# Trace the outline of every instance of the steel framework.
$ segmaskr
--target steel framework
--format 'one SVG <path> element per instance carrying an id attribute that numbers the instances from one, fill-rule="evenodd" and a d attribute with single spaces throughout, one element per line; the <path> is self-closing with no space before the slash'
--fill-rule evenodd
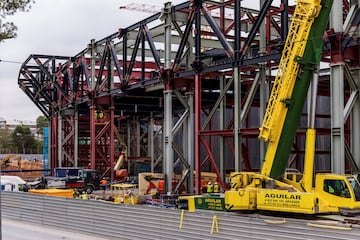
<path id="1" fill-rule="evenodd" d="M 121 154 L 127 154 L 129 171 L 135 162 L 149 162 L 151 171 L 164 171 L 166 178 L 166 192 L 178 191 L 183 183 L 187 181 L 190 193 L 201 193 L 201 172 L 208 171 L 216 173 L 219 183 L 226 189 L 226 174 L 232 170 L 256 171 L 260 168 L 264 153 L 264 144 L 257 140 L 258 130 L 278 63 L 289 26 L 289 17 L 293 12 L 294 7 L 289 5 L 288 0 L 281 0 L 280 6 L 272 6 L 272 0 L 260 0 L 261 8 L 257 10 L 241 7 L 241 0 L 217 1 L 194 0 L 174 6 L 167 2 L 161 11 L 141 21 L 97 41 L 92 40 L 86 48 L 74 56 L 30 55 L 21 67 L 18 79 L 19 86 L 50 121 L 50 167 L 63 166 L 82 166 L 97 169 L 104 175 L 114 179 L 114 164 Z M 317 170 L 330 170 L 341 171 L 350 170 L 350 166 L 345 166 L 346 158 L 355 170 L 360 158 L 360 151 L 356 148 L 360 143 L 360 134 L 353 129 L 359 129 L 360 118 L 359 85 L 359 50 L 358 29 L 360 18 L 358 1 L 337 1 L 327 33 L 324 37 L 325 45 L 322 62 L 328 67 L 321 71 L 318 97 L 322 107 L 317 112 L 318 121 L 316 126 L 318 134 L 317 161 Z M 289 167 L 302 168 L 304 131 L 300 129 L 295 140 Z M 182 177 L 177 187 L 172 189 L 172 173 L 181 173 Z M 330 149 L 330 141 L 333 147 L 339 154 L 334 155 Z M 306 126 L 306 109 L 301 127 Z M 342 162 L 342 167 L 336 166 L 337 162 Z M 162 144 L 156 142 L 160 137 Z"/>

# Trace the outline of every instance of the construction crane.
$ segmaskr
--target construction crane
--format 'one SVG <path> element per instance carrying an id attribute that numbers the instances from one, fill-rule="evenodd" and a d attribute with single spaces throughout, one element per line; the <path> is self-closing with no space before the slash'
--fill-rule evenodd
<path id="1" fill-rule="evenodd" d="M 123 5 L 118 8 L 121 10 L 129 10 L 142 12 L 151 13 L 156 13 L 161 11 L 161 7 L 156 5 L 143 4 L 137 3 L 130 3 L 132 4 Z"/>
<path id="2" fill-rule="evenodd" d="M 285 170 L 297 128 L 310 85 L 316 89 L 320 61 L 323 45 L 323 36 L 330 14 L 333 0 L 298 0 L 296 6 L 276 77 L 260 131 L 259 137 L 269 142 L 267 151 L 261 173 L 247 172 L 235 172 L 230 174 L 231 184 L 231 189 L 225 192 L 224 197 L 218 195 L 205 197 L 210 199 L 196 199 L 204 197 L 194 196 L 186 198 L 188 208 L 196 208 L 199 202 L 212 202 L 215 210 L 219 210 L 223 206 L 227 211 L 240 210 L 261 210 L 307 214 L 330 213 L 339 213 L 345 215 L 360 215 L 360 185 L 355 175 L 341 175 L 329 173 L 316 174 L 313 182 L 314 170 L 315 140 L 316 136 L 315 126 L 315 110 L 310 111 L 310 119 L 306 136 L 304 166 L 304 173 L 297 170 Z M 314 109 L 316 94 L 313 90 L 310 109 Z"/>

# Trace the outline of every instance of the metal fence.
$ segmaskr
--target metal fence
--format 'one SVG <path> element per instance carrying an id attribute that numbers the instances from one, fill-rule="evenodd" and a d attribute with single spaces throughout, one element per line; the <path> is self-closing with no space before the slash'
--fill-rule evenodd
<path id="1" fill-rule="evenodd" d="M 234 213 L 203 211 L 192 212 L 144 205 L 120 205 L 90 200 L 72 199 L 14 192 L 1 192 L 2 204 L 2 217 L 26 222 L 49 226 L 70 231 L 79 232 L 109 239 L 202 239 L 303 239 L 360 239 L 360 229 L 349 225 L 343 226 L 327 225 L 315 223 L 310 225 L 309 221 L 268 217 L 256 214 L 241 215 Z"/>

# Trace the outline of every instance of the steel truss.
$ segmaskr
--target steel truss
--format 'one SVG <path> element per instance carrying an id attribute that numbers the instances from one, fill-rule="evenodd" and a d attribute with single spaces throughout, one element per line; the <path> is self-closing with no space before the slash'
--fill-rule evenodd
<path id="1" fill-rule="evenodd" d="M 141 160 L 151 162 L 151 172 L 162 167 L 167 179 L 166 191 L 178 191 L 181 184 L 187 181 L 190 192 L 201 193 L 201 171 L 214 171 L 222 187 L 226 188 L 226 174 L 231 170 L 259 170 L 265 147 L 257 141 L 258 129 L 273 78 L 271 71 L 276 69 L 288 28 L 288 21 L 294 7 L 289 5 L 287 0 L 282 0 L 280 6 L 271 6 L 272 0 L 261 1 L 260 11 L 241 7 L 241 0 L 219 1 L 192 0 L 175 6 L 166 3 L 162 11 L 128 27 L 122 29 L 98 41 L 92 40 L 86 48 L 74 56 L 30 55 L 20 69 L 18 84 L 49 120 L 51 129 L 50 146 L 51 166 L 83 166 L 98 169 L 105 176 L 114 177 L 114 165 L 122 151 L 126 150 L 129 171 L 132 162 Z M 357 80 L 352 77 L 353 69 L 359 66 L 359 44 L 358 40 L 359 8 L 357 3 L 344 0 L 342 4 L 347 23 L 345 31 L 329 30 L 326 35 L 323 62 L 343 63 L 348 84 L 345 88 L 347 103 L 343 106 L 335 106 L 344 111 L 344 125 L 338 126 L 346 139 L 347 159 L 355 159 L 353 144 L 360 142 L 355 136 L 351 137 L 350 132 L 356 124 L 348 118 L 359 106 Z M 303 153 L 303 130 L 297 133 L 289 166 L 302 168 L 301 157 Z M 322 138 L 331 136 L 330 125 L 319 124 L 318 131 L 321 144 L 316 155 L 329 157 L 330 149 Z M 329 71 L 321 75 L 318 95 L 326 105 L 329 101 Z M 172 189 L 171 179 L 174 172 L 182 174 L 179 185 Z M 161 136 L 163 142 L 161 152 L 156 152 L 155 138 Z M 318 118 L 332 119 L 330 112 L 318 111 Z M 161 130 L 154 131 L 155 122 L 163 123 Z M 190 186 L 195 180 L 195 190 Z M 103 117 L 98 119 L 99 111 Z"/>

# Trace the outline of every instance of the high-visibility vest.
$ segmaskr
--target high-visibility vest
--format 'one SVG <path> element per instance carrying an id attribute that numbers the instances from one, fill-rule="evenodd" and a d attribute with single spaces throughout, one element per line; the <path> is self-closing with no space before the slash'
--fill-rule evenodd
<path id="1" fill-rule="evenodd" d="M 219 186 L 220 185 L 216 184 L 214 186 L 214 193 L 218 193 L 219 191 Z"/>
<path id="2" fill-rule="evenodd" d="M 213 192 L 213 188 L 212 184 L 208 184 L 207 189 L 207 193 L 212 193 Z"/>

